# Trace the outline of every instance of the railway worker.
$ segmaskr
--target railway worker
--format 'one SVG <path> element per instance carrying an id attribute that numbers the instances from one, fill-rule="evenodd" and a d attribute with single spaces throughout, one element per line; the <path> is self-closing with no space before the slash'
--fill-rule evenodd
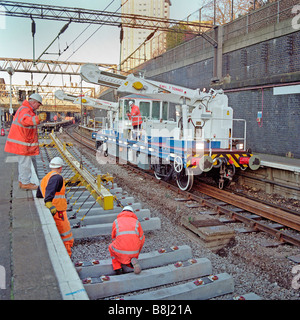
<path id="1" fill-rule="evenodd" d="M 39 94 L 35 93 L 29 97 L 28 101 L 24 100 L 22 104 L 18 109 L 13 119 L 4 150 L 7 152 L 19 155 L 18 156 L 18 172 L 19 188 L 26 190 L 35 190 L 39 187 L 31 182 L 31 165 L 32 161 L 31 157 L 39 154 L 38 132 L 37 125 L 46 120 L 46 113 L 41 113 L 37 116 L 35 112 L 42 104 L 42 98 Z"/>
<path id="2" fill-rule="evenodd" d="M 127 113 L 128 118 L 132 121 L 132 125 L 134 130 L 141 129 L 142 119 L 139 107 L 132 102 L 134 101 L 129 101 L 129 105 L 131 108 L 131 112 L 129 113 Z"/>
<path id="3" fill-rule="evenodd" d="M 40 187 L 37 191 L 37 197 L 39 198 L 43 197 L 44 199 L 45 205 L 50 211 L 53 216 L 58 230 L 69 255 L 71 258 L 71 249 L 74 241 L 66 211 L 67 209 L 67 201 L 65 195 L 65 183 L 63 178 L 61 174 L 63 166 L 63 160 L 59 157 L 54 157 L 50 162 L 49 167 L 52 169 L 41 181 Z"/>
<path id="4" fill-rule="evenodd" d="M 138 274 L 142 271 L 140 265 L 138 262 L 138 258 L 145 241 L 145 237 L 140 223 L 138 219 L 131 206 L 125 206 L 122 211 L 117 217 L 117 219 L 113 222 L 112 231 L 112 242 L 109 246 L 109 251 L 112 258 L 112 265 L 117 275 L 123 273 L 122 264 L 130 267 L 134 269 L 134 274 Z"/>

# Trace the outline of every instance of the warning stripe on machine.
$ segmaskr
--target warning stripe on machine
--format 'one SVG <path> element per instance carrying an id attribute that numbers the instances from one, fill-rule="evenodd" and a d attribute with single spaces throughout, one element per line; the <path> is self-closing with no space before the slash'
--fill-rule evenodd
<path id="1" fill-rule="evenodd" d="M 212 159 L 214 159 L 218 157 L 220 157 L 221 158 L 226 156 L 228 162 L 229 161 L 231 160 L 232 162 L 235 166 L 236 167 L 241 167 L 239 166 L 247 167 L 247 165 L 240 165 L 239 162 L 239 156 L 240 158 L 241 154 L 214 154 L 210 157 L 212 157 Z M 247 157 L 247 155 L 246 154 L 241 155 L 243 156 Z"/>
<path id="2" fill-rule="evenodd" d="M 197 167 L 197 165 L 194 165 L 193 167 L 192 159 L 195 158 L 200 158 L 200 154 L 194 154 L 196 155 L 188 154 L 187 155 L 187 159 L 186 166 L 189 167 L 191 166 L 192 169 Z"/>
<path id="3" fill-rule="evenodd" d="M 216 154 L 212 154 L 211 157 L 213 160 L 219 157 L 220 158 L 227 158 L 225 159 L 229 162 L 231 162 L 236 166 L 234 167 L 239 167 L 244 166 L 242 167 L 247 167 L 247 165 L 245 164 L 241 164 L 239 163 L 239 159 L 242 155 L 244 157 L 248 157 L 248 155 L 246 154 L 228 154 L 214 153 Z M 197 166 L 193 166 L 191 165 L 193 164 L 192 159 L 195 158 L 199 157 L 201 155 L 193 155 L 189 154 L 187 155 L 187 159 L 186 166 L 188 167 L 192 166 L 192 169 L 193 168 Z M 205 156 L 209 156 L 209 154 L 205 154 Z"/>

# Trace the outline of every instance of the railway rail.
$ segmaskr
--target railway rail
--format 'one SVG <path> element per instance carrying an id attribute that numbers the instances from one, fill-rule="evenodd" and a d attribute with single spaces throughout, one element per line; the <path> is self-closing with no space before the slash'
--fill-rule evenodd
<path id="1" fill-rule="evenodd" d="M 220 190 L 206 184 L 197 184 L 192 191 L 188 192 L 181 191 L 176 186 L 161 180 L 157 180 L 154 176 L 131 165 L 123 164 L 127 168 L 166 186 L 168 188 L 182 195 L 185 201 L 193 200 L 201 205 L 211 208 L 221 215 L 223 214 L 232 219 L 226 222 L 233 222 L 238 221 L 250 226 L 252 231 L 263 231 L 275 237 L 281 242 L 286 242 L 300 247 L 300 237 L 298 232 L 300 231 L 300 215 L 296 213 L 292 213 L 275 207 L 269 204 L 261 203 L 255 200 L 248 199 L 243 196 L 236 195 L 225 190 Z M 92 150 L 96 150 L 93 142 L 78 132 L 73 131 L 71 137 Z M 216 203 L 213 199 L 221 200 L 223 203 Z M 234 206 L 234 209 L 227 206 L 229 205 Z M 64 131 L 68 134 L 68 130 Z M 293 229 L 292 233 L 289 229 Z"/>

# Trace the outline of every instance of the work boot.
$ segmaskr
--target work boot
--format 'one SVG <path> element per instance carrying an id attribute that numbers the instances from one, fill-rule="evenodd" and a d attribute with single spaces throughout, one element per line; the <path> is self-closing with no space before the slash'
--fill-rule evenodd
<path id="1" fill-rule="evenodd" d="M 132 258 L 131 261 L 131 263 L 134 269 L 134 273 L 137 274 L 141 273 L 141 269 L 142 271 L 140 264 L 139 264 L 137 259 L 136 258 Z"/>
<path id="2" fill-rule="evenodd" d="M 27 184 L 22 184 L 22 182 L 20 188 L 24 190 L 37 190 L 38 188 L 38 186 L 34 184 L 31 183 Z"/>
<path id="3" fill-rule="evenodd" d="M 123 269 L 122 268 L 114 270 L 116 275 L 120 275 L 123 274 Z"/>

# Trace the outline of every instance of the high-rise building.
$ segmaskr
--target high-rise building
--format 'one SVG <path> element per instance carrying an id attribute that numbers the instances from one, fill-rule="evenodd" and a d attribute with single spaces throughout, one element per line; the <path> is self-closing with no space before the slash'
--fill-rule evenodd
<path id="1" fill-rule="evenodd" d="M 169 19 L 171 2 L 168 0 L 122 0 L 122 14 L 134 14 L 153 17 Z M 166 45 L 166 34 L 157 31 L 151 40 L 151 44 L 146 46 L 139 51 L 139 55 L 135 55 L 135 57 L 127 60 L 121 67 L 123 71 L 129 71 L 144 61 L 151 59 L 155 55 L 165 49 Z M 154 30 L 131 28 L 123 27 L 123 40 L 121 46 L 121 61 L 124 61 L 128 57 L 139 47 L 143 44 L 147 37 Z"/>

